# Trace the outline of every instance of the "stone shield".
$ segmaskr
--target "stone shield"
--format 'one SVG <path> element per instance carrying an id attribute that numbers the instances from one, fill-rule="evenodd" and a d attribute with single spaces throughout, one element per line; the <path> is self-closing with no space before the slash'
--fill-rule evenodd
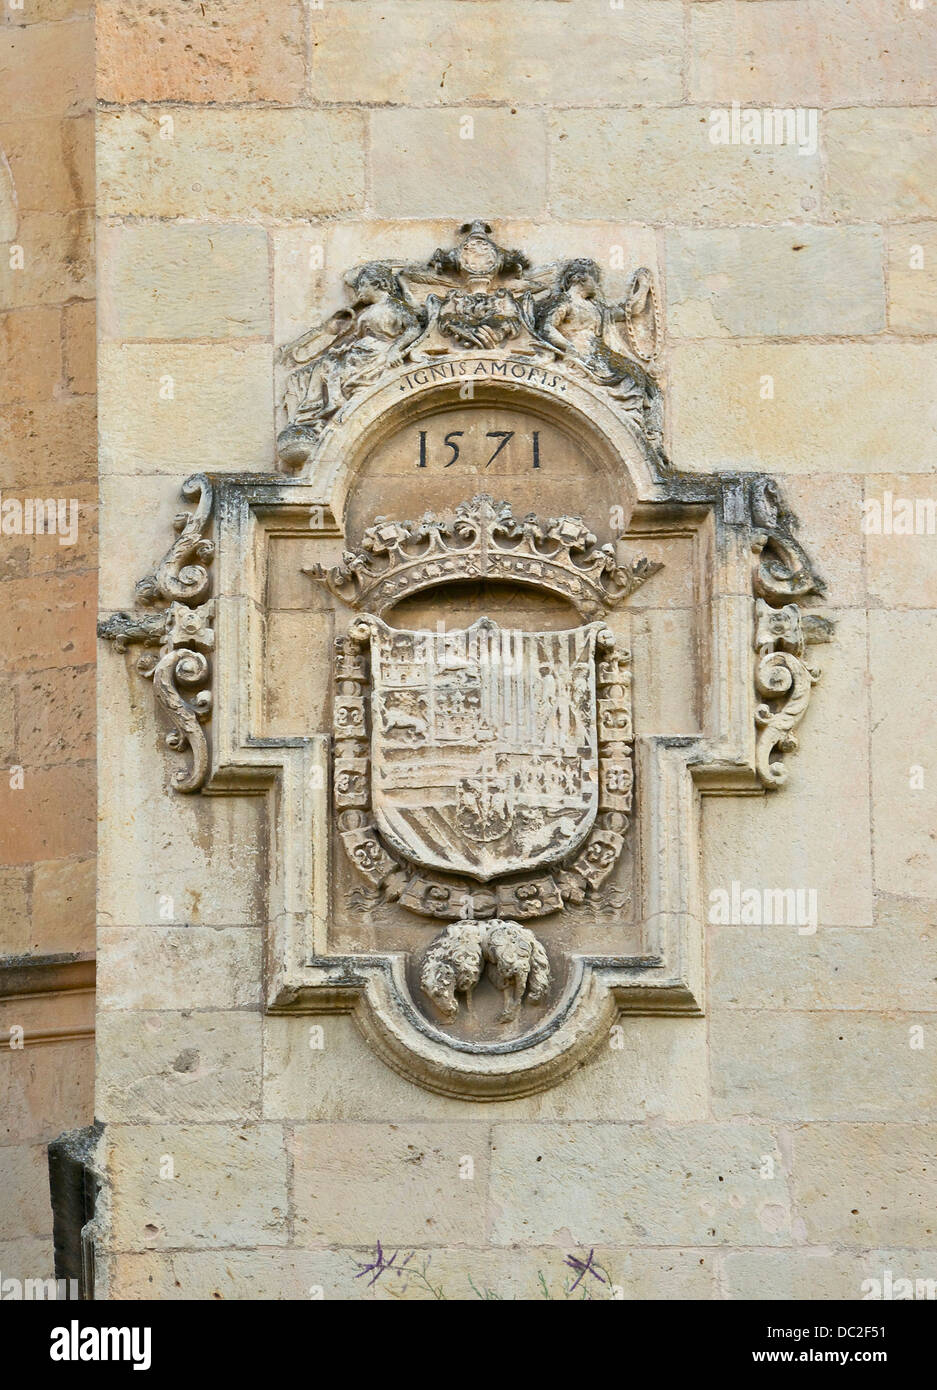
<path id="1" fill-rule="evenodd" d="M 397 630 L 371 615 L 371 785 L 374 819 L 386 843 L 416 864 L 485 881 L 564 858 L 582 843 L 595 821 L 599 795 L 596 701 L 596 636 L 604 624 L 597 622 L 565 631 L 530 632 L 504 628 L 484 617 L 467 629 L 438 632 Z"/>

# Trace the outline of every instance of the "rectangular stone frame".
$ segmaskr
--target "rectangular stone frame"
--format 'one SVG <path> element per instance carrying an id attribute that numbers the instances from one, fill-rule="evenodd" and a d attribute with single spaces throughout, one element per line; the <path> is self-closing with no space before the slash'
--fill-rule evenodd
<path id="1" fill-rule="evenodd" d="M 372 957 L 327 957 L 330 851 L 329 735 L 256 737 L 263 658 L 265 547 L 272 536 L 332 539 L 342 537 L 319 487 L 297 482 L 286 483 L 269 475 L 216 475 L 216 670 L 211 762 L 205 794 L 267 794 L 269 886 L 265 962 L 265 1002 L 269 1013 L 352 1011 L 357 1004 Z M 700 1014 L 704 1008 L 703 923 L 699 895 L 699 794 L 763 794 L 755 773 L 755 696 L 752 684 L 752 556 L 749 524 L 725 521 L 726 506 L 663 501 L 638 503 L 626 538 L 681 536 L 694 537 L 699 606 L 708 616 L 702 701 L 702 736 L 636 737 L 642 926 L 647 951 L 638 958 L 587 958 L 602 975 L 620 1013 Z"/>

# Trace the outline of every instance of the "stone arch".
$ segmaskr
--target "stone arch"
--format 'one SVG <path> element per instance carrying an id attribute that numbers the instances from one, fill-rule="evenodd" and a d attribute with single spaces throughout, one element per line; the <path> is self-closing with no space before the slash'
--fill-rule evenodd
<path id="1" fill-rule="evenodd" d="M 419 515 L 424 510 L 450 509 L 454 503 L 481 490 L 502 495 L 521 513 L 526 509 L 522 470 L 508 477 L 479 468 L 461 490 L 452 486 L 455 474 L 431 468 L 419 473 L 416 437 L 437 415 L 452 419 L 454 411 L 499 412 L 536 422 L 555 441 L 565 440 L 570 451 L 584 466 L 581 475 L 570 472 L 554 486 L 556 513 L 586 513 L 599 532 L 607 518 L 603 542 L 624 529 L 636 503 L 662 498 L 664 491 L 654 458 L 602 392 L 566 371 L 484 354 L 453 365 L 484 372 L 474 383 L 470 400 L 459 394 L 467 378 L 443 376 L 453 364 L 398 370 L 367 395 L 353 399 L 340 421 L 325 433 L 308 468 L 309 480 L 320 492 L 351 544 L 357 543 L 361 532 L 377 513 L 393 516 Z M 391 443 L 405 431 L 412 431 L 412 484 L 397 488 L 393 471 L 377 472 Z M 529 470 L 541 497 L 551 488 L 542 450 L 539 475 Z M 502 373 L 513 366 L 525 375 L 514 380 Z M 612 506 L 621 509 L 620 517 L 610 515 Z"/>

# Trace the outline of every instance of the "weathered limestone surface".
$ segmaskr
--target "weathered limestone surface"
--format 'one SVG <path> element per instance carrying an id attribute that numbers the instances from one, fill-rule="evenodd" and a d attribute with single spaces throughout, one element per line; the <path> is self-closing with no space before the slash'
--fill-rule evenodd
<path id="1" fill-rule="evenodd" d="M 712 926 L 709 939 L 711 1000 L 714 1008 L 744 1009 L 800 1010 L 936 1011 L 937 1003 L 937 910 L 934 905 L 909 900 L 878 898 L 875 927 L 842 927 L 801 935 L 787 926 Z"/>
<path id="2" fill-rule="evenodd" d="M 599 7 L 583 8 L 574 18 L 558 4 L 536 9 L 499 0 L 482 0 L 468 24 L 459 0 L 442 0 L 415 10 L 404 0 L 339 2 L 312 13 L 313 56 L 309 91 L 315 102 L 354 102 L 410 106 L 457 105 L 461 103 L 631 105 L 679 101 L 681 94 L 682 11 L 675 0 L 630 0 L 609 14 Z M 399 55 L 410 48 L 425 55 L 420 63 L 400 63 Z"/>
<path id="3" fill-rule="evenodd" d="M 795 1196 L 806 1227 L 807 1241 L 869 1248 L 884 1245 L 884 1235 L 897 1248 L 933 1250 L 933 1220 L 935 1177 L 933 1161 L 937 1131 L 927 1124 L 866 1124 L 809 1125 L 794 1133 Z"/>
<path id="4" fill-rule="evenodd" d="M 666 450 L 688 472 L 765 470 L 778 475 L 827 588 L 836 637 L 807 658 L 822 669 L 782 793 L 704 798 L 702 886 L 816 890 L 818 927 L 707 922 L 705 1017 L 631 1017 L 568 1079 L 538 1094 L 481 1105 L 431 1093 L 387 1067 L 345 1015 L 263 1016 L 267 818 L 260 798 L 174 796 L 162 740 L 169 726 L 133 667 L 141 649 L 100 655 L 99 1086 L 113 1215 L 104 1255 L 112 1296 L 393 1298 L 570 1296 L 566 1255 L 590 1250 L 625 1298 L 856 1298 L 866 1277 L 937 1278 L 934 1201 L 937 932 L 932 678 L 937 537 L 864 533 L 862 505 L 890 494 L 926 505 L 937 497 L 937 161 L 933 11 L 874 0 L 627 0 L 623 8 L 482 0 L 335 0 L 320 10 L 289 1 L 214 5 L 210 23 L 188 5 L 105 0 L 98 6 L 98 282 L 101 298 L 102 613 L 133 607 L 134 584 L 163 555 L 185 475 L 274 470 L 281 348 L 350 304 L 345 269 L 391 255 L 420 263 L 465 220 L 488 217 L 500 245 L 524 247 L 537 267 L 575 255 L 595 258 L 608 299 L 624 295 L 631 267 L 648 266 L 661 292 Z M 15 33 L 60 86 L 55 99 L 15 76 L 30 118 L 0 126 L 17 197 L 0 162 L 0 227 L 41 250 L 6 287 L 0 487 L 53 488 L 95 476 L 85 337 L 91 292 L 88 114 L 53 25 L 71 6 L 46 0 Z M 0 631 L 13 696 L 0 697 L 0 731 L 13 759 L 35 759 L 36 808 L 17 825 L 0 870 L 6 949 L 68 949 L 61 915 L 86 900 L 94 845 L 90 818 L 53 809 L 88 794 L 86 700 L 93 556 L 63 572 L 45 538 L 10 538 L 0 557 L 6 597 Z M 646 546 L 667 565 L 635 598 L 631 634 L 638 733 L 699 731 L 695 575 L 687 538 Z M 268 733 L 329 726 L 326 661 L 305 616 L 319 602 L 288 545 L 268 571 L 263 720 Z M 819 149 L 710 142 L 710 112 L 732 104 L 816 109 Z M 0 1223 L 0 1266 L 30 1259 L 49 1226 L 39 1175 L 44 1131 L 9 1151 L 22 1211 Z M 414 474 L 409 447 L 370 460 L 350 509 L 418 517 L 439 478 Z M 570 484 L 588 512 L 592 473 L 521 475 L 526 510 L 547 511 Z M 407 1272 L 371 1279 L 378 1240 Z M 38 1067 L 15 1105 L 45 1113 Z"/>
<path id="5" fill-rule="evenodd" d="M 389 1070 L 375 1058 L 350 1021 L 339 1017 L 314 1020 L 305 1026 L 292 1019 L 268 1018 L 264 1030 L 264 1118 L 269 1119 L 378 1121 L 387 1116 L 417 1121 L 455 1118 L 479 1119 L 478 1106 L 432 1094 Z M 702 1118 L 707 1114 L 708 1081 L 700 1020 L 636 1019 L 624 1034 L 622 1048 L 603 1047 L 594 1061 L 559 1088 L 511 1102 L 486 1104 L 481 1118 L 579 1121 Z"/>
<path id="6" fill-rule="evenodd" d="M 94 653 L 96 526 L 95 340 L 93 236 L 94 29 L 89 6 L 69 0 L 42 0 L 19 9 L 5 8 L 0 33 L 0 243 L 0 492 L 3 508 L 0 548 L 0 1027 L 5 1043 L 0 1060 L 0 1228 L 3 1277 L 48 1279 L 53 1265 L 46 1144 L 64 1129 L 89 1123 L 93 1113 L 93 1001 L 85 963 L 94 949 L 95 789 Z M 66 546 L 57 534 L 26 534 L 15 526 L 18 507 L 35 497 L 61 499 L 77 527 Z M 49 957 L 76 961 L 80 977 L 58 974 Z"/>
<path id="7" fill-rule="evenodd" d="M 838 8 L 832 25 L 829 7 L 820 0 L 805 0 L 793 9 L 783 0 L 737 5 L 728 0 L 693 5 L 689 11 L 691 51 L 689 72 L 690 94 L 694 100 L 718 103 L 731 98 L 747 105 L 841 106 L 856 101 L 858 93 L 868 104 L 933 104 L 937 98 L 937 69 L 932 44 L 932 29 L 923 12 L 896 0 L 863 0 Z"/>
<path id="8" fill-rule="evenodd" d="M 934 725 L 935 697 L 929 655 L 937 638 L 937 625 L 932 612 L 906 612 L 887 610 L 870 614 L 871 699 L 873 724 L 872 769 L 873 818 L 877 884 L 884 892 L 919 897 L 932 893 L 937 867 L 937 848 L 934 833 L 937 794 L 932 780 L 919 775 L 927 760 L 924 730 Z M 900 670 L 904 698 L 915 716 L 911 719 L 884 694 L 886 685 L 893 691 L 893 673 Z M 887 814 L 890 798 L 902 806 L 900 818 Z M 905 537 L 891 537 L 893 543 L 904 542 Z"/>
<path id="9" fill-rule="evenodd" d="M 497 1125 L 492 1136 L 492 1238 L 496 1244 L 533 1243 L 560 1245 L 623 1240 L 630 1245 L 789 1244 L 791 1204 L 787 1177 L 772 1133 L 762 1126 L 743 1123 L 669 1128 L 604 1125 Z M 773 1160 L 774 1177 L 760 1177 L 765 1155 Z"/>
<path id="10" fill-rule="evenodd" d="M 916 340 L 912 343 L 887 342 L 775 343 L 744 344 L 698 343 L 676 345 L 672 354 L 673 446 L 692 468 L 718 468 L 728 450 L 743 467 L 761 468 L 780 474 L 821 471 L 863 473 L 933 471 L 937 415 L 935 388 L 937 361 L 933 344 Z M 890 388 L 886 398 L 880 390 L 883 380 Z"/>
<path id="11" fill-rule="evenodd" d="M 88 111 L 94 102 L 88 80 L 94 45 L 94 26 L 89 20 L 83 19 L 70 25 L 36 23 L 29 25 L 16 24 L 5 28 L 0 59 L 0 76 L 3 82 L 6 111 L 23 116 L 71 116 Z"/>
<path id="12" fill-rule="evenodd" d="M 47 1157 L 44 1143 L 24 1145 L 21 1131 L 17 1137 L 20 1142 L 2 1148 L 2 1156 L 5 1178 L 11 1192 L 16 1192 L 16 1203 L 4 1201 L 0 1215 L 0 1239 L 11 1240 L 27 1236 L 44 1237 L 48 1243 L 45 1247 L 44 1259 L 48 1261 L 51 1241 L 51 1208 L 49 1199 Z"/>
<path id="13" fill-rule="evenodd" d="M 932 1062 L 926 1047 L 935 1023 L 932 999 L 930 1014 L 892 1013 L 885 1017 L 854 1011 L 850 1013 L 747 1011 L 737 1010 L 713 1015 L 710 1038 L 714 1073 L 713 1107 L 718 1116 L 756 1115 L 776 1119 L 819 1120 L 933 1120 L 937 1114 Z M 923 1027 L 922 1045 L 914 1046 L 914 1033 Z M 791 1057 L 798 1059 L 792 1074 Z M 830 1085 L 831 1074 L 837 1078 L 835 1086 Z"/>
<path id="14" fill-rule="evenodd" d="M 626 111 L 599 112 L 574 109 L 555 112 L 550 121 L 550 161 L 553 210 L 562 217 L 622 217 L 628 220 L 695 225 L 799 220 L 818 205 L 820 173 L 818 155 L 802 155 L 792 146 L 737 147 L 714 145 L 709 140 L 708 108 L 683 106 Z"/>
<path id="15" fill-rule="evenodd" d="M 457 1249 L 417 1250 L 401 1258 L 401 1271 L 375 1275 L 366 1268 L 374 1261 L 373 1248 L 352 1247 L 324 1250 L 261 1249 L 118 1255 L 113 1262 L 112 1295 L 119 1298 L 187 1298 L 204 1289 L 207 1297 L 242 1299 L 296 1298 L 414 1300 L 495 1298 L 537 1300 L 576 1297 L 575 1278 L 560 1251 L 551 1247 L 529 1247 L 529 1259 L 518 1263 L 516 1252 L 469 1245 Z M 597 1247 L 593 1256 L 605 1282 L 589 1280 L 590 1298 L 643 1299 L 654 1298 L 697 1299 L 713 1297 L 717 1258 L 711 1249 L 647 1250 Z"/>
<path id="16" fill-rule="evenodd" d="M 296 1227 L 304 1244 L 369 1243 L 373 1232 L 381 1229 L 387 1242 L 436 1245 L 467 1244 L 484 1228 L 488 1181 L 489 1128 L 482 1121 L 433 1125 L 361 1124 L 318 1124 L 296 1127 L 290 1149 L 294 1179 Z"/>
<path id="17" fill-rule="evenodd" d="M 96 490 L 93 111 L 94 29 L 89 6 L 67 0 L 41 0 L 18 9 L 5 7 L 0 35 L 0 495 L 0 1034 L 0 1268 L 3 1279 L 46 1280 L 53 1276 L 52 1222 L 46 1145 L 65 1129 L 89 1124 L 94 1112 L 94 1003 L 88 959 L 94 951 L 95 798 L 94 627 L 96 612 Z M 62 514 L 76 523 L 67 546 L 58 534 L 23 534 L 14 523 L 25 499 L 62 499 Z M 55 959 L 72 962 L 81 979 L 55 966 Z"/>
<path id="18" fill-rule="evenodd" d="M 144 223 L 127 226 L 102 227 L 97 247 L 101 276 L 99 312 L 102 337 L 113 340 L 264 337 L 270 333 L 267 238 L 261 229 L 236 226 L 194 225 L 180 227 Z"/>
<path id="19" fill-rule="evenodd" d="M 676 230 L 667 234 L 668 301 L 670 328 L 675 338 L 828 336 L 878 333 L 884 326 L 883 239 L 878 228 L 833 228 L 800 226 L 793 228 L 752 228 Z"/>
<path id="20" fill-rule="evenodd" d="M 930 475 L 898 475 L 866 476 L 863 500 L 874 528 L 865 534 L 865 552 L 870 600 L 886 609 L 929 610 L 937 606 L 937 547 L 933 544 L 937 531 L 937 509 Z M 878 519 L 887 520 L 887 508 L 892 514 L 892 528 L 877 525 Z M 903 520 L 910 517 L 910 526 Z M 899 525 L 904 528 L 896 535 Z"/>
<path id="21" fill-rule="evenodd" d="M 30 257 L 25 257 L 21 273 L 5 275 L 5 298 L 10 309 L 38 305 L 55 305 L 74 298 L 91 298 L 94 290 L 94 272 L 92 256 L 93 224 L 87 208 L 62 213 L 22 212 L 19 217 L 16 232 L 20 244 L 30 247 Z M 53 384 L 47 379 L 47 388 Z"/>
<path id="22" fill-rule="evenodd" d="M 361 209 L 363 198 L 364 117 L 356 112 L 250 108 L 210 109 L 146 107 L 107 111 L 101 115 L 97 145 L 97 204 L 100 215 L 209 218 L 256 221 L 265 217 L 303 217 L 314 209 L 319 215 Z"/>
<path id="23" fill-rule="evenodd" d="M 937 328 L 937 224 L 924 222 L 893 227 L 888 235 L 889 327 L 899 332 L 933 335 Z"/>
<path id="24" fill-rule="evenodd" d="M 165 101 L 288 102 L 300 98 L 304 86 L 303 7 L 299 0 L 249 0 L 213 7 L 211 25 L 181 0 L 165 5 L 136 4 L 131 0 L 106 0 L 94 10 L 99 69 L 103 80 L 97 92 L 100 100 L 108 102 Z"/>
<path id="25" fill-rule="evenodd" d="M 934 175 L 937 164 L 937 114 L 932 106 L 911 106 L 907 108 L 848 108 L 829 111 L 825 118 L 827 165 L 828 212 L 836 222 L 879 218 L 888 222 L 933 217 L 937 211 L 937 192 Z"/>
<path id="26" fill-rule="evenodd" d="M 101 474 L 133 474 L 163 472 L 174 478 L 202 469 L 255 471 L 271 456 L 273 441 L 272 356 L 266 344 L 211 343 L 162 345 L 102 343 L 99 356 L 99 403 L 102 419 L 99 441 Z M 208 413 L 216 416 L 217 426 L 206 434 L 204 423 Z"/>
<path id="27" fill-rule="evenodd" d="M 115 1126 L 109 1162 L 114 1178 L 112 1192 L 114 1249 L 164 1249 L 183 1244 L 192 1247 L 287 1245 L 288 1237 L 287 1157 L 282 1129 L 275 1126 L 235 1126 L 213 1123 L 190 1125 Z"/>
<path id="28" fill-rule="evenodd" d="M 131 928 L 99 927 L 99 938 L 107 948 L 107 958 L 101 960 L 98 983 L 100 1006 L 115 1009 L 204 1009 L 213 1005 L 233 1009 L 257 1005 L 260 956 L 259 932 L 252 928 L 166 927 L 136 925 Z"/>
<path id="29" fill-rule="evenodd" d="M 723 1295 L 732 1298 L 749 1297 L 748 1290 L 757 1289 L 759 1299 L 851 1300 L 870 1297 L 875 1287 L 865 1281 L 876 1280 L 881 1291 L 888 1271 L 895 1278 L 926 1281 L 933 1280 L 935 1250 L 931 1248 L 919 1250 L 896 1249 L 830 1252 L 828 1248 L 807 1251 L 795 1250 L 780 1252 L 732 1252 L 725 1257 L 720 1279 Z"/>
<path id="30" fill-rule="evenodd" d="M 372 195 L 375 214 L 383 218 L 443 217 L 452 206 L 482 203 L 496 217 L 542 217 L 546 209 L 546 129 L 541 112 L 485 107 L 471 109 L 422 110 L 378 109 L 371 114 L 370 134 Z M 494 152 L 523 147 L 526 158 L 516 163 L 499 157 Z M 579 216 L 581 208 L 568 213 Z"/>
<path id="31" fill-rule="evenodd" d="M 91 205 L 94 199 L 94 139 L 93 116 L 89 114 L 64 117 L 31 114 L 28 119 L 16 121 L 5 118 L 0 124 L 0 144 L 6 156 L 11 200 L 15 189 L 15 205 L 20 214 L 29 213 L 62 214 Z M 5 240 L 12 240 L 14 229 L 11 225 Z"/>
<path id="32" fill-rule="evenodd" d="M 258 1117 L 261 1082 L 261 1020 L 254 1011 L 174 1011 L 162 1008 L 151 1012 L 128 1010 L 101 1012 L 96 1026 L 102 1062 L 97 1075 L 96 1115 L 103 1120 L 157 1122 L 164 1120 L 220 1121 Z"/>

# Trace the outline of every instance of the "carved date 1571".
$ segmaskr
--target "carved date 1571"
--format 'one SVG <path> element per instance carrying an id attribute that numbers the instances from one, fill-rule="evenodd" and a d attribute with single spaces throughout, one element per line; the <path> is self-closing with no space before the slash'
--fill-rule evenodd
<path id="1" fill-rule="evenodd" d="M 536 469 L 540 467 L 540 431 L 533 431 L 529 437 L 510 430 L 493 430 L 485 432 L 485 438 L 493 442 L 493 450 L 485 460 L 483 466 L 488 468 L 511 441 L 517 438 L 519 442 L 525 439 L 529 445 L 531 466 Z M 427 468 L 434 444 L 446 448 L 449 452 L 449 457 L 444 459 L 442 467 L 450 467 L 460 459 L 462 448 L 460 441 L 465 434 L 465 430 L 453 430 L 446 434 L 439 445 L 437 441 L 428 442 L 428 430 L 419 430 L 419 453 L 417 467 Z"/>

